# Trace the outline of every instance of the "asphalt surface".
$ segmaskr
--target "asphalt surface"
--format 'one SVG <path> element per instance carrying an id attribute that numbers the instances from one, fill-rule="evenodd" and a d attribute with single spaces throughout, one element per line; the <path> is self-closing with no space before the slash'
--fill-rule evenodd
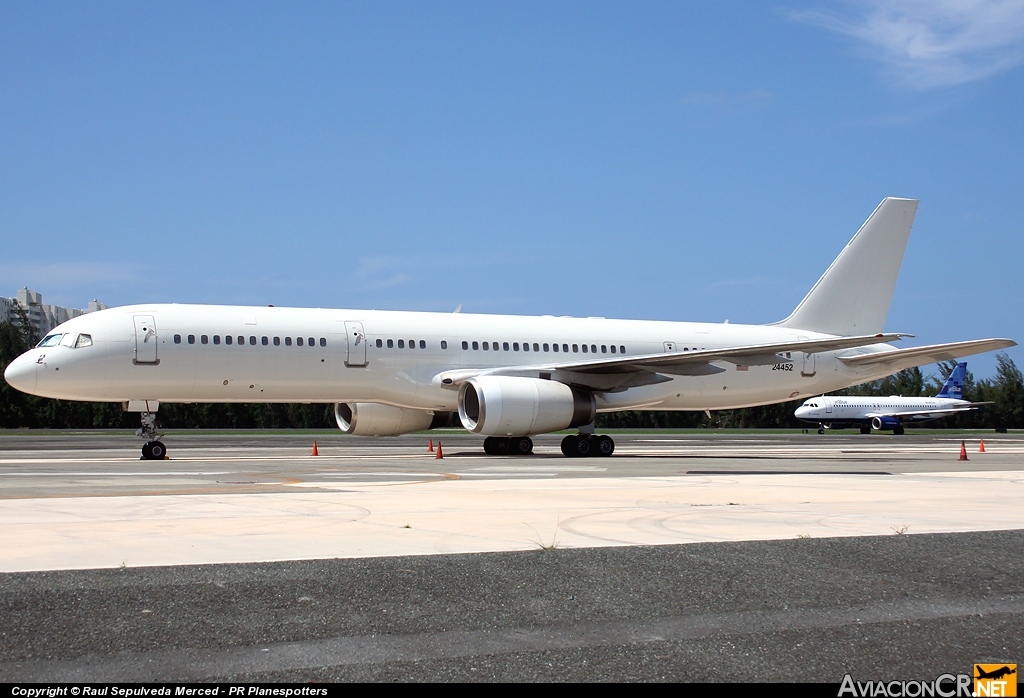
<path id="1" fill-rule="evenodd" d="M 969 673 L 976 662 L 1019 662 L 1024 648 L 1024 533 L 1016 531 L 706 544 L 254 564 L 10 574 L 0 575 L 0 681 L 812 681 L 839 682 L 847 672 L 857 679 L 934 679 L 943 672 Z"/>
<path id="2" fill-rule="evenodd" d="M 894 527 L 891 535 L 567 549 L 558 546 L 522 551 L 8 573 L 0 575 L 0 681 L 806 681 L 838 683 L 847 672 L 857 680 L 932 680 L 942 673 L 969 673 L 974 663 L 1019 663 L 1024 652 L 1024 530 L 909 535 Z M 949 435 L 616 435 L 617 453 L 609 459 L 564 459 L 557 453 L 558 437 L 537 438 L 536 455 L 526 458 L 485 458 L 475 437 L 442 435 L 446 457 L 439 461 L 426 454 L 422 435 L 384 441 L 318 434 L 319 458 L 308 457 L 310 435 L 171 435 L 169 462 L 137 461 L 137 441 L 119 434 L 0 434 L 0 502 L 71 501 L 172 501 L 180 495 L 288 493 L 304 482 L 313 493 L 325 483 L 451 482 L 453 478 L 496 483 L 543 479 L 686 478 L 688 473 L 727 473 L 742 484 L 748 474 L 861 473 L 884 489 L 888 473 L 989 472 L 1011 477 L 1024 468 L 1024 438 L 984 433 L 989 453 L 977 455 L 977 440 L 969 440 L 971 461 L 956 461 L 961 437 Z"/>

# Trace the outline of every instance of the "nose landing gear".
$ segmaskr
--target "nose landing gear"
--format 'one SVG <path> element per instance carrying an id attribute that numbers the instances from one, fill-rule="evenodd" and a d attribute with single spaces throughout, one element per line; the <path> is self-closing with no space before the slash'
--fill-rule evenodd
<path id="1" fill-rule="evenodd" d="M 144 411 L 140 413 L 142 425 L 136 432 L 136 435 L 148 439 L 142 448 L 142 460 L 162 460 L 166 458 L 166 447 L 162 442 L 158 440 L 159 435 L 156 429 L 155 424 L 156 412 Z"/>

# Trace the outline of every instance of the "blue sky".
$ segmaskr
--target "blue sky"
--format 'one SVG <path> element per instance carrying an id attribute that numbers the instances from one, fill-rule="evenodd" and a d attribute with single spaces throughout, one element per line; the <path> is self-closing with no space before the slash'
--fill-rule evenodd
<path id="1" fill-rule="evenodd" d="M 1004 336 L 1024 341 L 1020 274 L 1024 265 L 1024 0 L 650 3 L 414 3 L 57 3 L 0 1 L 0 295 L 28 284 L 50 302 L 82 308 L 94 296 L 111 305 L 153 301 L 427 310 L 570 315 L 762 323 L 786 317 L 883 197 L 904 196 L 922 200 L 886 328 L 916 334 L 915 344 Z M 968 364 L 979 377 L 993 374 L 993 356 L 981 355 Z M 1008 353 L 1024 367 L 1024 350 Z"/>

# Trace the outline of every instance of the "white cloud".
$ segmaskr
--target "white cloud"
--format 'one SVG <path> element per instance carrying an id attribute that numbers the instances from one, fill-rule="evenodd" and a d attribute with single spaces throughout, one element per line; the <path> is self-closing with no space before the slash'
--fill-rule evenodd
<path id="1" fill-rule="evenodd" d="M 829 10 L 796 11 L 791 14 L 794 19 L 825 28 L 855 40 L 865 55 L 882 62 L 893 79 L 898 83 L 922 90 L 961 84 L 983 79 L 1024 63 L 1024 0 L 905 0 L 898 2 L 879 0 L 845 0 L 845 11 Z"/>

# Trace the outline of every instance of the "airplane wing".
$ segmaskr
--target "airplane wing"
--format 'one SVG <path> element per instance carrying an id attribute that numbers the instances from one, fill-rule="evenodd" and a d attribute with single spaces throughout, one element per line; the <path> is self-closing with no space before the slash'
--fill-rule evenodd
<path id="1" fill-rule="evenodd" d="M 980 405 L 993 404 L 989 402 L 983 403 L 973 403 L 959 407 L 938 409 L 929 409 L 898 411 L 874 412 L 865 414 L 867 418 L 882 417 L 909 417 L 926 414 L 929 415 L 944 415 L 958 413 L 977 409 Z"/>
<path id="2" fill-rule="evenodd" d="M 1013 346 L 1018 343 L 1008 339 L 986 339 L 899 349 L 837 358 L 852 367 L 871 366 L 884 366 L 892 372 L 929 363 L 960 358 L 971 355 Z"/>
<path id="3" fill-rule="evenodd" d="M 885 343 L 912 335 L 893 333 L 847 337 L 836 337 L 713 349 L 663 353 L 593 360 L 504 367 L 489 369 L 457 369 L 443 372 L 434 377 L 434 382 L 454 389 L 469 378 L 479 375 L 535 375 L 539 372 L 565 372 L 574 374 L 613 375 L 633 374 L 642 372 L 697 376 L 715 374 L 725 370 L 710 363 L 714 361 L 724 361 L 741 365 L 768 365 L 791 360 L 779 355 L 788 352 L 816 353 Z"/>

